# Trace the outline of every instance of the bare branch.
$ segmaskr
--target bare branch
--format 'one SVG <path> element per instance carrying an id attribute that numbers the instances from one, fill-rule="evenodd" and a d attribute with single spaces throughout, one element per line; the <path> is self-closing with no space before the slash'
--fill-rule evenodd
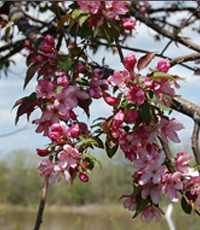
<path id="1" fill-rule="evenodd" d="M 33 42 L 36 46 L 36 47 L 40 48 L 44 42 L 44 38 L 41 34 L 34 26 L 30 25 L 22 10 L 21 9 L 21 2 L 13 1 L 10 5 L 10 10 L 9 17 L 12 22 L 13 19 L 14 23 L 18 26 L 19 31 L 23 32 L 25 36 Z"/>
<path id="2" fill-rule="evenodd" d="M 146 17 L 142 14 L 136 10 L 132 8 L 129 7 L 130 12 L 132 16 L 133 16 L 138 20 L 142 22 L 147 26 L 151 28 L 160 34 L 168 38 L 185 46 L 198 52 L 200 52 L 200 46 L 194 43 L 183 37 L 182 37 L 175 35 L 169 31 L 158 25 L 153 22 L 152 21 L 152 20 Z"/>
<path id="3" fill-rule="evenodd" d="M 190 117 L 198 124 L 200 124 L 200 107 L 180 97 L 177 96 L 176 95 L 172 101 L 171 107 L 175 110 Z"/>
<path id="4" fill-rule="evenodd" d="M 198 139 L 200 127 L 199 124 L 195 123 L 192 136 L 192 149 L 197 163 L 199 167 L 198 168 L 199 174 L 200 172 L 200 153 L 198 143 Z"/>
<path id="5" fill-rule="evenodd" d="M 177 64 L 180 64 L 184 62 L 190 61 L 194 61 L 200 59 L 200 53 L 193 53 L 191 54 L 182 56 L 175 58 L 170 61 L 170 65 L 171 67 Z"/>
<path id="6" fill-rule="evenodd" d="M 45 205 L 47 196 L 48 188 L 49 184 L 48 181 L 49 177 L 46 177 L 44 181 L 43 187 L 42 189 L 42 193 L 40 203 L 37 217 L 34 229 L 32 230 L 39 230 L 40 228 L 41 222 L 42 224 L 42 219 Z M 51 161 L 53 160 L 53 156 L 50 156 L 49 159 Z"/>

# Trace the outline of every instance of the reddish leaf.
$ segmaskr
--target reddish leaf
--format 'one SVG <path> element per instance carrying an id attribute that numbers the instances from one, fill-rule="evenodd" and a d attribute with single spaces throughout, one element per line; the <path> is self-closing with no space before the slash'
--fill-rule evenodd
<path id="1" fill-rule="evenodd" d="M 27 114 L 27 119 L 29 119 L 30 115 L 34 110 L 37 105 L 38 105 L 38 101 L 36 97 L 36 94 L 34 93 L 32 94 L 28 97 L 24 97 L 20 99 L 17 101 L 16 102 L 12 109 L 17 106 L 19 105 L 16 116 L 15 123 L 16 125 L 18 121 L 20 116 L 24 115 L 22 114 Z"/>
<path id="2" fill-rule="evenodd" d="M 140 71 L 148 66 L 149 64 L 155 56 L 155 52 L 152 52 L 148 53 L 139 59 L 137 65 L 138 71 Z"/>
<path id="3" fill-rule="evenodd" d="M 49 65 L 49 61 L 45 61 L 40 69 L 38 73 L 38 78 L 44 74 L 48 69 L 50 66 Z"/>
<path id="4" fill-rule="evenodd" d="M 33 64 L 29 67 L 27 71 L 25 80 L 23 88 L 25 89 L 30 80 L 32 79 L 37 70 L 41 64 L 42 63 L 35 63 Z"/>
<path id="5" fill-rule="evenodd" d="M 30 53 L 27 57 L 26 62 L 27 67 L 28 66 L 32 63 L 32 59 L 38 56 L 38 52 L 35 51 L 35 52 Z"/>
<path id="6" fill-rule="evenodd" d="M 90 98 L 86 100 L 80 100 L 79 98 L 78 103 L 79 107 L 81 107 L 85 112 L 89 119 L 90 115 L 89 107 L 92 102 L 92 99 Z"/>

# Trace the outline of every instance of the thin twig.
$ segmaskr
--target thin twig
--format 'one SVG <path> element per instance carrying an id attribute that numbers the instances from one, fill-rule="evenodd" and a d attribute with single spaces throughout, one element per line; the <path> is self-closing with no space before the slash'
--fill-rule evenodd
<path id="1" fill-rule="evenodd" d="M 198 139 L 200 127 L 198 123 L 197 125 L 196 121 L 195 123 L 192 136 L 191 141 L 192 139 L 192 149 L 198 166 L 199 175 L 200 173 L 200 153 L 198 143 Z"/>
<path id="2" fill-rule="evenodd" d="M 32 230 L 39 230 L 40 228 L 41 222 L 42 224 L 42 219 L 45 205 L 47 196 L 48 188 L 49 186 L 48 181 L 49 177 L 46 177 L 44 181 L 44 183 L 42 189 L 42 193 L 39 207 L 38 212 L 38 213 L 34 229 Z M 50 156 L 49 159 L 51 161 L 53 160 L 53 156 Z"/>
<path id="3" fill-rule="evenodd" d="M 117 49 L 119 53 L 120 59 L 122 64 L 124 64 L 124 58 L 123 53 L 121 47 L 119 43 L 119 40 L 117 36 L 115 40 L 115 41 Z"/>

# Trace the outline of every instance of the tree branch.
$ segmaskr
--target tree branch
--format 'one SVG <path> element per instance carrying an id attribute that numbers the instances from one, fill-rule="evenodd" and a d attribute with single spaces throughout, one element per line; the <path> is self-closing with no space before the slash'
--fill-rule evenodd
<path id="1" fill-rule="evenodd" d="M 173 59 L 169 62 L 171 67 L 177 64 L 180 64 L 184 62 L 190 61 L 194 61 L 200 59 L 200 53 L 192 53 L 192 54 L 181 56 Z"/>
<path id="2" fill-rule="evenodd" d="M 190 117 L 198 124 L 200 125 L 200 107 L 180 97 L 177 96 L 176 95 L 172 101 L 171 108 L 172 108 L 177 111 Z"/>
<path id="3" fill-rule="evenodd" d="M 37 48 L 41 48 L 42 45 L 45 41 L 43 36 L 34 26 L 30 25 L 22 10 L 21 9 L 21 2 L 13 1 L 10 5 L 10 10 L 9 17 L 10 21 L 14 21 L 15 25 L 17 25 L 19 30 L 19 31 L 23 32 L 23 33 L 31 42 L 35 44 Z"/>
<path id="4" fill-rule="evenodd" d="M 146 17 L 142 14 L 136 10 L 132 8 L 129 7 L 130 13 L 133 16 L 138 20 L 142 22 L 147 26 L 151 28 L 155 31 L 164 36 L 169 38 L 170 39 L 183 45 L 198 52 L 200 52 L 200 46 L 190 41 L 185 38 L 175 35 L 169 31 L 164 29 L 165 28 L 161 27 L 153 22 L 148 18 Z"/>
<path id="5" fill-rule="evenodd" d="M 192 136 L 192 148 L 196 161 L 198 165 L 198 170 L 200 174 L 200 153 L 198 143 L 198 139 L 200 127 L 199 124 L 195 123 Z"/>

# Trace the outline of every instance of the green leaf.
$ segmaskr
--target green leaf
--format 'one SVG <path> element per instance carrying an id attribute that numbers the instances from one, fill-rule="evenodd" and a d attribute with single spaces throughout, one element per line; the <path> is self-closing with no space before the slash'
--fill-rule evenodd
<path id="1" fill-rule="evenodd" d="M 117 145 L 116 143 L 114 147 L 110 147 L 107 140 L 106 140 L 105 144 L 106 150 L 106 152 L 109 158 L 112 158 L 116 153 L 118 149 L 119 144 L 117 142 Z"/>
<path id="2" fill-rule="evenodd" d="M 101 139 L 97 137 L 93 137 L 89 138 L 80 137 L 81 141 L 82 144 L 86 145 L 86 146 L 91 144 L 94 145 L 99 148 L 103 148 L 104 150 L 104 146 L 103 143 Z"/>
<path id="3" fill-rule="evenodd" d="M 91 160 L 92 161 L 96 161 L 99 165 L 102 170 L 102 165 L 100 160 L 99 160 L 93 156 L 87 153 L 83 153 L 82 156 L 83 159 L 86 159 L 87 158 Z"/>
<path id="4" fill-rule="evenodd" d="M 121 106 L 119 107 L 126 108 L 127 108 L 129 101 L 127 98 L 124 98 L 121 103 Z"/>
<path id="5" fill-rule="evenodd" d="M 165 78 L 168 79 L 175 81 L 176 81 L 172 76 L 166 73 L 160 72 L 154 72 L 153 75 L 154 76 L 148 77 L 152 80 Z"/>
<path id="6" fill-rule="evenodd" d="M 75 9 L 72 14 L 72 18 L 75 20 L 79 19 L 78 18 L 81 14 L 85 14 L 85 12 L 80 9 Z"/>
<path id="7" fill-rule="evenodd" d="M 77 80 L 75 81 L 76 83 L 77 84 L 82 87 L 90 88 L 90 84 L 89 83 L 86 79 L 80 77 L 75 79 Z"/>
<path id="8" fill-rule="evenodd" d="M 140 193 L 136 196 L 136 202 L 137 202 L 136 206 L 136 210 L 134 216 L 131 218 L 134 218 L 138 216 L 147 206 L 149 202 L 149 199 L 147 199 L 143 200 Z"/>
<path id="9" fill-rule="evenodd" d="M 142 121 L 148 124 L 151 122 L 152 117 L 152 113 L 151 108 L 148 102 L 146 101 L 141 105 L 139 107 L 139 116 Z"/>
<path id="10" fill-rule="evenodd" d="M 191 205 L 187 202 L 184 196 L 183 196 L 181 200 L 181 206 L 183 210 L 186 214 L 191 214 L 192 210 L 192 209 Z"/>
<path id="11" fill-rule="evenodd" d="M 61 18 L 58 23 L 57 28 L 57 33 L 59 29 L 67 22 L 71 19 L 72 15 L 71 13 L 70 13 L 66 15 Z"/>
<path id="12" fill-rule="evenodd" d="M 158 105 L 158 106 L 161 110 L 166 111 L 171 111 L 172 109 L 161 103 L 159 104 Z"/>
<path id="13" fill-rule="evenodd" d="M 85 15 L 81 17 L 79 21 L 80 26 L 81 28 L 83 24 L 87 21 L 90 16 L 91 15 Z"/>
<path id="14" fill-rule="evenodd" d="M 157 98 L 156 94 L 152 91 L 150 89 L 149 94 L 147 94 L 149 100 L 151 100 L 156 106 L 157 102 Z"/>
<path id="15" fill-rule="evenodd" d="M 90 36 L 91 36 L 93 31 L 92 32 L 92 27 L 87 24 L 89 23 L 84 23 L 81 28 L 80 30 L 80 34 L 81 38 L 86 38 Z"/>
<path id="16" fill-rule="evenodd" d="M 65 55 L 60 56 L 62 57 L 58 56 L 57 57 L 58 63 L 59 63 L 61 67 L 64 72 L 68 73 L 71 68 L 71 67 L 73 63 L 71 59 L 67 56 Z"/>

